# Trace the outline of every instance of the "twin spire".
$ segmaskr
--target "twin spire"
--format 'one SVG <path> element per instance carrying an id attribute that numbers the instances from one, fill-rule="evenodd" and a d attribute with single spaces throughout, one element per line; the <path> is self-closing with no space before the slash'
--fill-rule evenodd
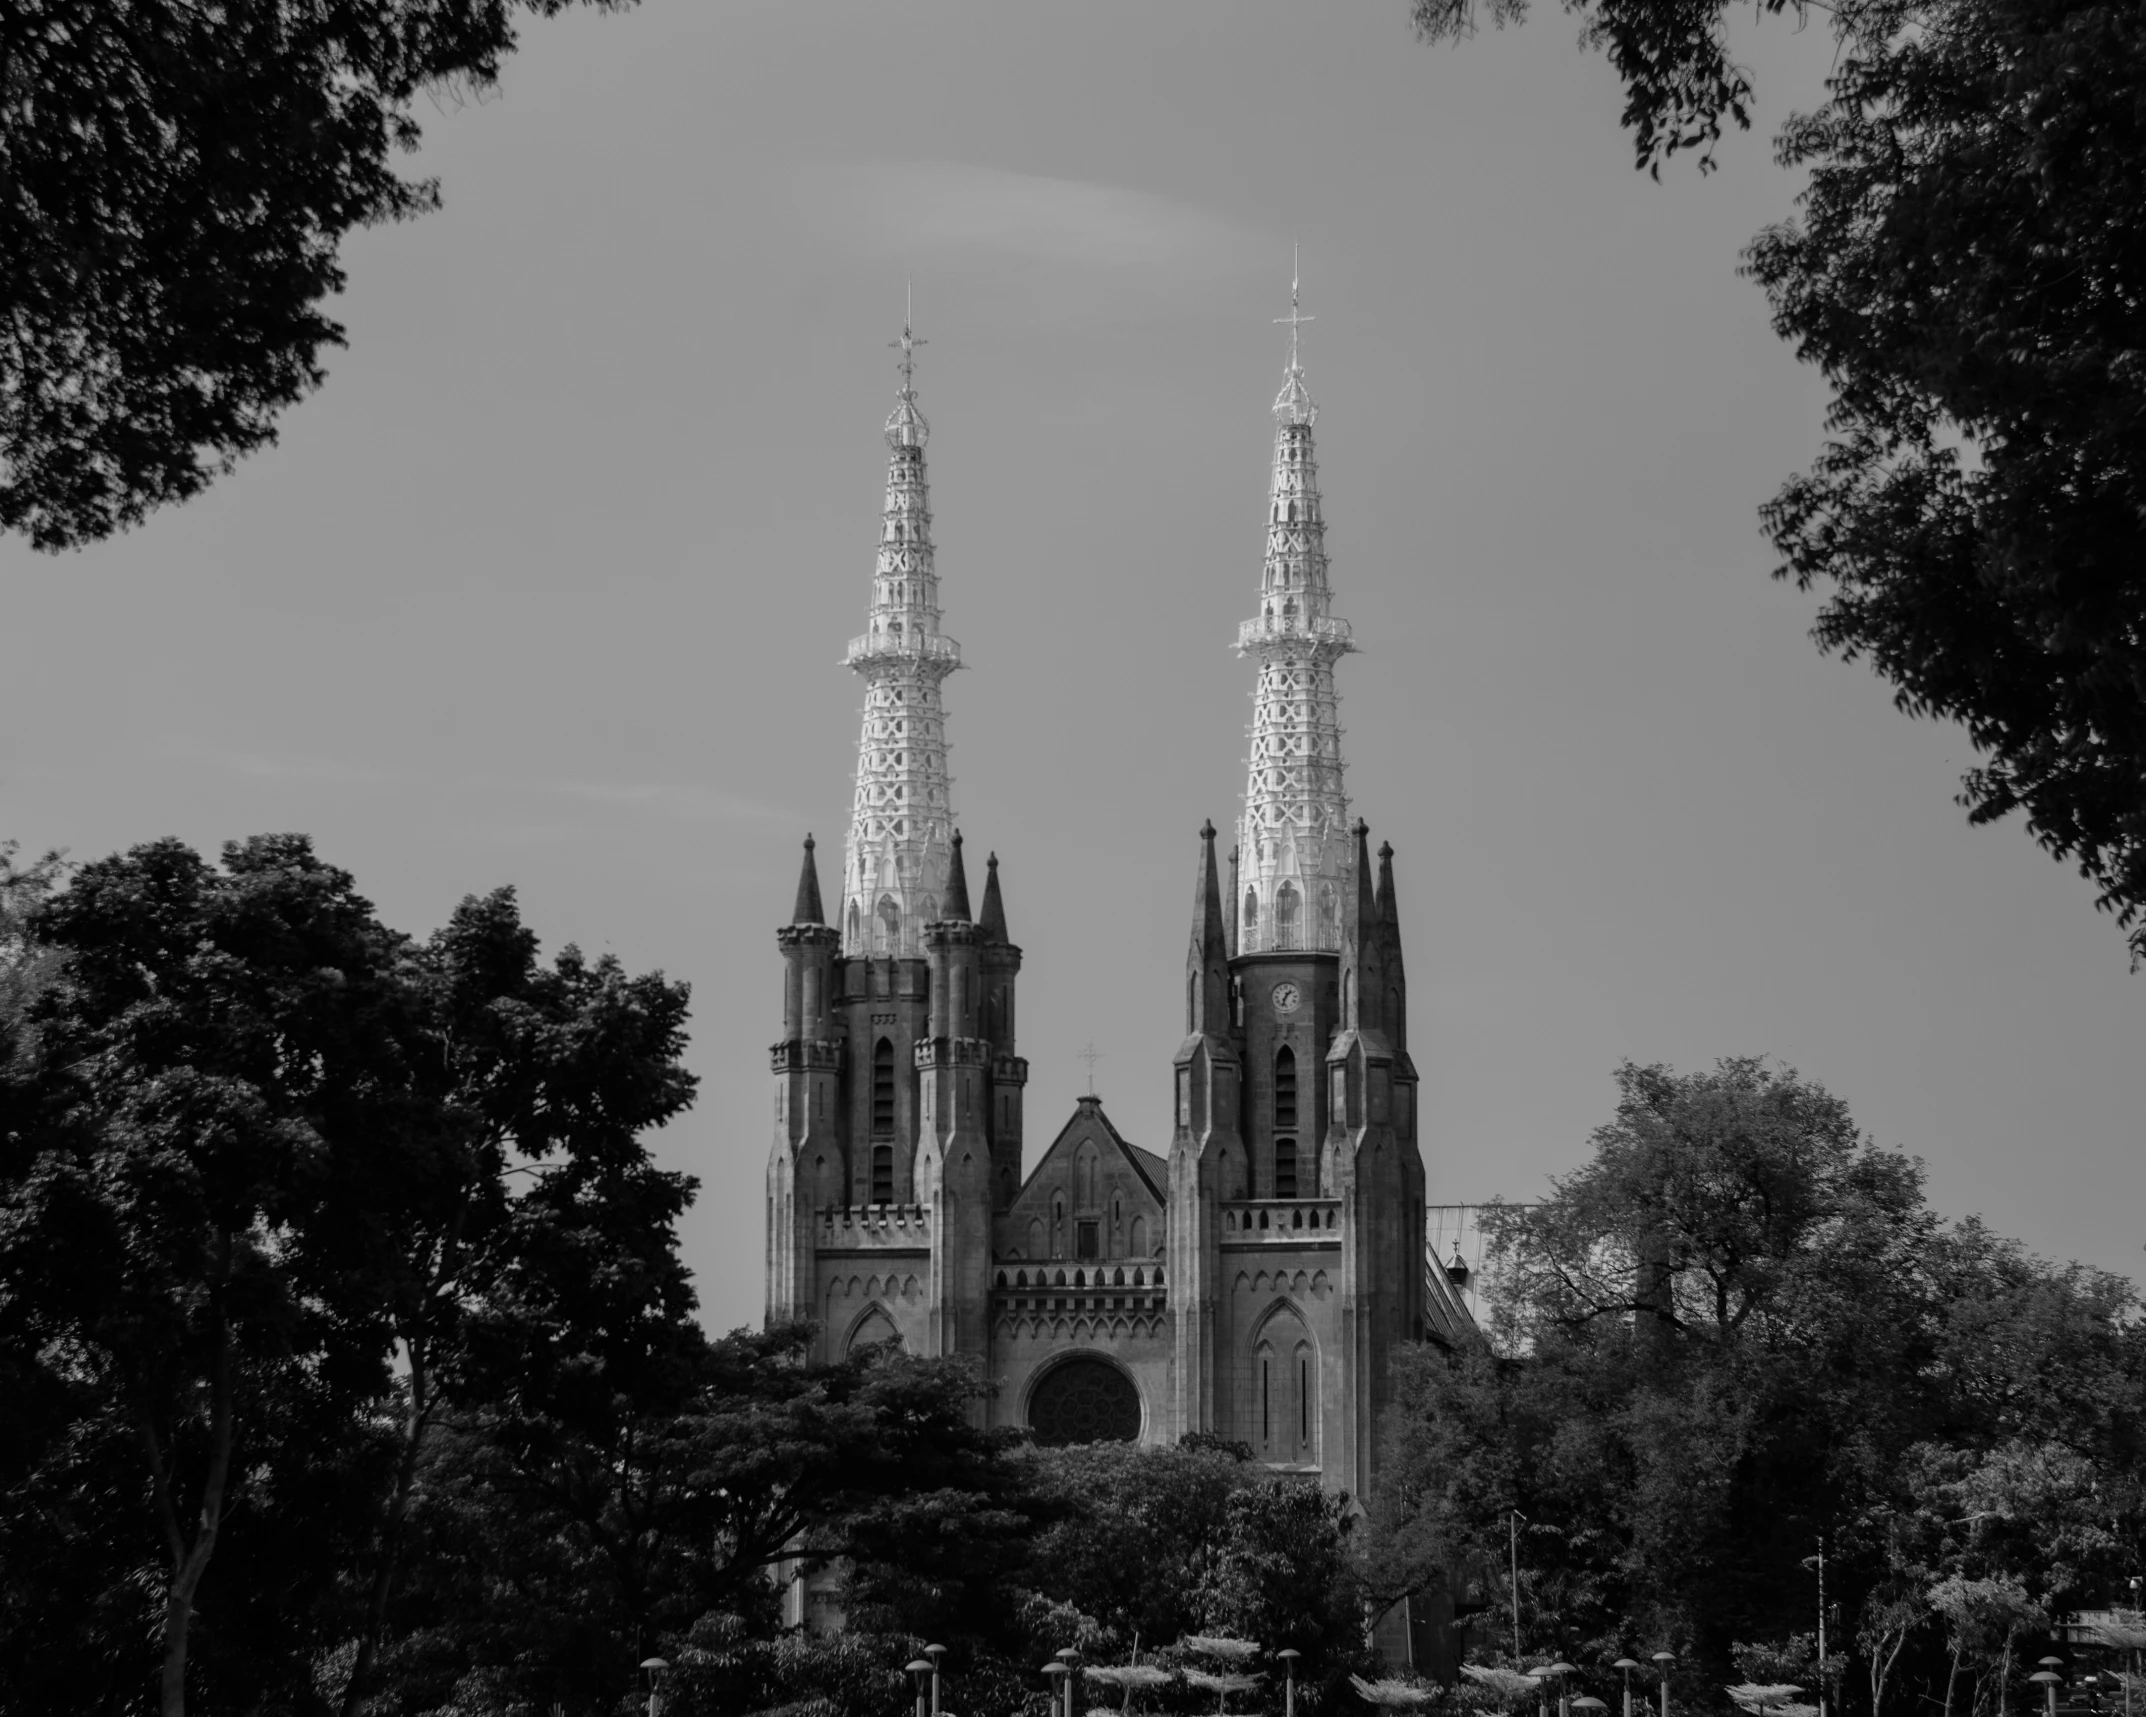
<path id="1" fill-rule="evenodd" d="M 1236 951 L 1340 951 L 1352 857 L 1333 664 L 1354 648 L 1348 623 L 1332 615 L 1313 434 L 1317 413 L 1301 365 L 1302 295 L 1293 263 L 1289 348 L 1283 383 L 1274 403 L 1276 433 L 1259 614 L 1238 628 L 1237 650 L 1260 664 L 1244 804 L 1238 828 L 1234 899 L 1214 902 L 1236 931 Z M 901 385 L 884 429 L 890 458 L 868 630 L 850 641 L 845 661 L 866 683 L 851 822 L 845 842 L 838 928 L 845 956 L 920 957 L 925 924 L 970 913 L 954 822 L 941 686 L 961 665 L 959 645 L 942 632 L 925 455 L 930 428 L 916 401 L 914 322 L 907 314 L 895 348 Z M 1004 929 L 994 863 L 985 898 L 983 927 Z M 815 875 L 811 881 L 813 923 L 820 913 Z M 806 881 L 801 878 L 798 910 L 805 923 Z M 804 869 L 814 871 L 809 840 Z"/>

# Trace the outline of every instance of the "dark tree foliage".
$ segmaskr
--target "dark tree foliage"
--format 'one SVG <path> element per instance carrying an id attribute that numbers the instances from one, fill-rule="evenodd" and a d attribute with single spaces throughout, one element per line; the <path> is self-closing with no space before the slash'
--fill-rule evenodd
<path id="1" fill-rule="evenodd" d="M 228 1528 L 242 1548 L 317 1589 L 332 1562 L 305 1564 L 308 1535 L 347 1542 L 346 1469 L 367 1464 L 366 1405 L 387 1390 L 387 1348 L 372 1235 L 392 1195 L 389 1164 L 422 1152 L 434 1119 L 410 1099 L 409 1063 L 418 1038 L 395 981 L 399 942 L 381 928 L 345 873 L 319 862 L 301 837 L 266 837 L 228 847 L 220 871 L 172 840 L 87 866 L 33 916 L 34 934 L 63 961 L 30 1010 L 40 1036 L 36 1065 L 7 1082 L 0 1211 L 0 1321 L 10 1353 L 36 1356 L 11 1481 L 10 1534 L 46 1562 L 72 1542 L 102 1558 L 81 1592 L 122 1638 L 154 1642 L 162 1709 L 171 1717 L 185 1709 L 191 1636 Z M 202 1672 L 226 1703 L 265 1696 L 291 1675 L 293 1640 L 276 1649 L 216 1652 Z M 247 1603 L 220 1604 L 216 1628 L 244 1641 Z M 80 1696 L 61 1682 L 31 1695 L 56 1709 Z M 32 1677 L 58 1667 L 39 1659 L 20 1666 Z"/>
<path id="2" fill-rule="evenodd" d="M 1664 161 L 1681 151 L 1698 149 L 1701 171 L 1710 170 L 1725 118 L 1748 130 L 1753 89 L 1748 71 L 1730 58 L 1726 32 L 1730 10 L 1727 0 L 1564 0 L 1566 10 L 1582 18 L 1582 44 L 1603 51 L 1625 85 L 1627 101 L 1620 121 L 1633 135 L 1638 165 L 1658 175 Z M 1412 22 L 1418 37 L 1429 43 L 1458 41 L 1474 34 L 1483 9 L 1498 27 L 1525 20 L 1530 0 L 1412 0 Z M 1808 14 L 1810 0 L 1759 0 L 1755 10 L 1768 16 L 1791 10 L 1800 23 Z"/>
<path id="3" fill-rule="evenodd" d="M 1838 44 L 1826 105 L 1789 121 L 1777 142 L 1781 163 L 1810 175 L 1801 218 L 1762 232 L 1747 256 L 1782 336 L 1826 374 L 1834 395 L 1824 452 L 1761 511 L 1785 578 L 1829 593 L 1813 635 L 1822 648 L 1871 663 L 1906 713 L 1961 722 L 1984 761 L 1963 776 L 1961 802 L 1977 825 L 2018 813 L 2048 853 L 2076 864 L 2129 937 L 2134 966 L 2146 960 L 2146 358 L 2146 20 L 2136 5 L 2095 0 L 1759 0 L 1758 12 L 1822 12 Z M 1747 127 L 1750 80 L 1727 55 L 1725 0 L 1566 0 L 1622 77 L 1639 163 L 1654 170 L 1677 149 L 1700 146 L 1705 167 L 1724 115 Z M 1469 35 L 1483 4 L 1498 24 L 1523 18 L 1528 0 L 1415 0 L 1414 25 L 1427 41 Z"/>
<path id="4" fill-rule="evenodd" d="M 1696 1075 L 1625 1066 L 1616 1119 L 1596 1132 L 1592 1158 L 1542 1202 L 1494 1217 L 1492 1340 L 1454 1357 L 1418 1349 L 1404 1370 L 1372 1523 L 1368 1583 L 1381 1600 L 1467 1570 L 1501 1618 L 1511 1595 L 1504 1568 L 1518 1510 L 1523 1645 L 1582 1663 L 1675 1650 L 1699 1686 L 1757 1678 L 1815 1684 L 1813 1553 L 1828 1537 L 1828 1599 L 1840 1603 L 1834 1706 L 1873 1713 L 1909 1686 L 1943 1705 L 1950 1611 L 1976 1610 L 1962 1659 L 2001 1688 L 2024 1629 L 2062 1609 L 2109 1601 L 2141 1547 L 2146 1361 L 2131 1285 L 2099 1271 L 2045 1265 L 1975 1223 L 1946 1227 L 1924 1205 L 1919 1165 L 1863 1140 L 1841 1102 L 1793 1072 L 1742 1059 Z"/>
<path id="5" fill-rule="evenodd" d="M 1782 161 L 1811 171 L 1801 220 L 1764 232 L 1749 253 L 1781 334 L 1825 372 L 1835 392 L 1825 452 L 1765 509 L 1765 525 L 1799 586 L 1831 588 L 1815 633 L 1823 647 L 1867 660 L 1895 686 L 1902 710 L 1962 722 L 1986 761 L 1965 776 L 1963 801 L 1978 824 L 2021 811 L 2042 846 L 2077 865 L 2146 959 L 2146 373 L 2146 15 L 2135 5 L 2022 0 L 1855 4 L 1837 14 L 1845 51 L 1824 110 L 1792 120 L 1779 140 Z"/>
<path id="6" fill-rule="evenodd" d="M 408 1506 L 448 1404 L 558 1398 L 594 1369 L 631 1399 L 702 1351 L 672 1226 L 692 1183 L 652 1167 L 641 1135 L 685 1106 L 684 987 L 567 949 L 544 967 L 506 892 L 464 903 L 446 929 L 422 946 L 382 928 L 345 873 L 319 862 L 301 837 L 267 837 L 227 847 L 220 871 L 172 841 L 85 866 L 62 891 L 52 862 L 5 877 L 0 1022 L 0 1347 L 10 1386 L 0 1404 L 0 1596 L 9 1635 L 66 1642 L 70 1650 L 0 1656 L 0 1704 L 43 1710 L 131 1708 L 163 1654 L 162 1706 L 175 1712 L 191 1690 L 217 1708 L 359 1706 L 405 1547 Z"/>
<path id="7" fill-rule="evenodd" d="M 858 1602 L 969 1629 L 992 1615 L 990 1542 L 1010 1532 L 1009 1481 L 996 1456 L 1005 1438 L 970 1423 L 980 1386 L 963 1366 L 871 1347 L 833 1365 L 810 1362 L 811 1331 L 800 1325 L 706 1342 L 680 1324 L 660 1355 L 583 1353 L 570 1368 L 531 1367 L 535 1382 L 446 1415 L 410 1517 L 421 1547 L 395 1603 L 381 1662 L 397 1708 L 428 1709 L 441 1702 L 590 1706 L 631 1686 L 638 1661 L 691 1635 L 716 1652 L 776 1633 L 774 1570 L 784 1562 L 855 1558 L 866 1575 Z"/>
<path id="8" fill-rule="evenodd" d="M 322 350 L 343 340 L 324 302 L 344 285 L 338 247 L 353 228 L 423 213 L 438 204 L 436 184 L 400 175 L 394 158 L 419 142 L 412 104 L 424 92 L 480 91 L 495 83 L 522 11 L 554 15 L 571 0 L 239 0 L 208 6 L 185 0 L 20 0 L 0 10 L 0 530 L 22 531 L 43 550 L 77 547 L 139 522 L 154 507 L 187 498 L 274 436 L 277 415 L 323 380 Z"/>

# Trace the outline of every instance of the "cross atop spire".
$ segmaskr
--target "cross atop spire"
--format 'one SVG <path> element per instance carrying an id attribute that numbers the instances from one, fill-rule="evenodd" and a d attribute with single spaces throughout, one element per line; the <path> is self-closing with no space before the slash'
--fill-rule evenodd
<path id="1" fill-rule="evenodd" d="M 1292 276 L 1291 313 L 1288 317 L 1274 319 L 1276 325 L 1288 325 L 1291 330 L 1290 354 L 1283 387 L 1276 398 L 1273 409 L 1277 420 L 1286 425 L 1308 426 L 1316 420 L 1317 410 L 1304 381 L 1300 360 L 1300 333 L 1302 325 L 1316 319 L 1300 312 L 1300 276 L 1296 248 L 1292 246 Z"/>
<path id="2" fill-rule="evenodd" d="M 1301 314 L 1299 304 L 1300 286 L 1297 245 L 1292 246 L 1292 275 L 1291 316 L 1273 319 L 1276 325 L 1291 326 L 1290 371 L 1299 371 L 1299 332 L 1302 325 L 1317 318 Z"/>
<path id="3" fill-rule="evenodd" d="M 900 337 L 888 345 L 902 353 L 897 365 L 902 378 L 897 407 L 887 420 L 886 431 L 890 447 L 922 446 L 929 436 L 929 425 L 915 404 L 914 373 L 914 348 L 929 342 L 913 334 L 913 285 L 905 286 L 905 319 Z"/>

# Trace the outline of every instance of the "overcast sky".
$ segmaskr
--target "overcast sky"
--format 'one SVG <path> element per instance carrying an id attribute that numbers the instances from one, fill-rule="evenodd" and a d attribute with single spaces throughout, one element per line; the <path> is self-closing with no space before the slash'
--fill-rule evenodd
<path id="1" fill-rule="evenodd" d="M 780 970 L 775 946 L 807 829 L 835 878 L 854 765 L 859 687 L 838 663 L 868 604 L 904 281 L 913 276 L 945 622 L 971 666 L 947 686 L 957 814 L 974 853 L 998 852 L 1022 974 L 1031 1161 L 1069 1113 L 1092 1039 L 1106 1108 L 1134 1142 L 1164 1150 L 1199 823 L 1235 819 L 1253 670 L 1226 646 L 1254 607 L 1291 241 L 1299 241 L 1336 607 L 1367 647 L 1340 668 L 1352 806 L 1395 845 L 1434 1203 L 1537 1195 L 1611 1112 L 1615 1064 L 1767 1052 L 1828 1085 L 1876 1139 L 1926 1159 L 1934 1201 L 2061 1255 L 2135 1271 L 2145 988 L 2086 886 L 2012 827 L 1970 831 L 1952 797 L 1971 755 L 1958 730 L 1906 720 L 1866 669 L 1821 659 L 1806 638 L 1816 601 L 1772 582 L 1754 511 L 1819 445 L 1824 391 L 1774 338 L 1738 252 L 1793 196 L 1767 140 L 1788 106 L 1815 97 L 1831 44 L 1774 22 L 1751 32 L 1760 128 L 1725 141 L 1717 174 L 1633 172 L 1614 81 L 1559 10 L 1452 50 L 1416 45 L 1402 4 L 760 5 L 648 0 L 635 12 L 532 24 L 495 100 L 422 111 L 446 210 L 351 245 L 347 349 L 270 454 L 109 548 L 55 560 L 0 542 L 0 833 L 90 858 L 148 838 L 307 829 L 401 928 L 429 931 L 463 894 L 513 881 L 540 932 L 692 980 L 700 1103 L 659 1145 L 704 1183 L 686 1238 L 711 1326 L 757 1320 Z"/>

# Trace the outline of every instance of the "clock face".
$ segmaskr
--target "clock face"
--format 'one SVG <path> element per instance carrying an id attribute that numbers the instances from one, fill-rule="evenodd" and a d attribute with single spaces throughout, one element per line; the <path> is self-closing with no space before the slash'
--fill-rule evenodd
<path id="1" fill-rule="evenodd" d="M 1274 988 L 1271 998 L 1275 1011 L 1285 1015 L 1293 1013 L 1301 1006 L 1302 997 L 1300 989 L 1294 982 L 1284 981 Z"/>

